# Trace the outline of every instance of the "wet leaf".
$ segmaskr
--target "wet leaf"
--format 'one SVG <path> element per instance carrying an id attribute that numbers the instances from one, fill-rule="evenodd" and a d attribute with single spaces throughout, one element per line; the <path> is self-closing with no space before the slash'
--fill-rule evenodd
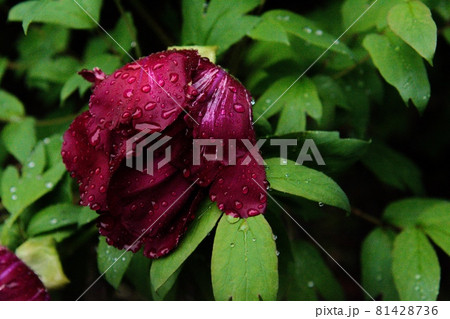
<path id="1" fill-rule="evenodd" d="M 401 300 L 406 301 L 435 301 L 439 291 L 440 273 L 439 261 L 433 248 L 424 234 L 419 230 L 415 228 L 409 227 L 397 236 L 394 243 L 392 272 Z"/>
<path id="2" fill-rule="evenodd" d="M 154 290 L 158 290 L 181 266 L 184 262 L 194 251 L 201 242 L 212 230 L 216 224 L 222 213 L 218 208 L 216 204 L 206 200 L 199 208 L 196 213 L 197 216 L 191 225 L 178 246 L 172 253 L 167 256 L 153 261 L 151 268 L 151 280 Z"/>
<path id="3" fill-rule="evenodd" d="M 92 16 L 92 19 L 79 7 L 75 1 L 69 0 L 51 1 L 46 0 L 42 1 L 28 1 L 17 4 L 9 11 L 8 20 L 11 21 L 22 21 L 22 25 L 26 35 L 28 27 L 33 22 L 41 22 L 60 25 L 66 27 L 76 29 L 85 29 L 94 28 L 97 24 L 92 20 L 99 21 L 100 11 L 102 0 L 78 0 L 79 5 Z"/>
<path id="4" fill-rule="evenodd" d="M 376 299 L 380 294 L 383 300 L 398 300 L 398 294 L 395 287 L 391 270 L 392 268 L 392 253 L 394 233 L 378 228 L 377 228 L 368 235 L 364 240 L 362 244 L 361 256 L 362 274 L 362 286 Z M 368 295 L 364 297 L 368 300 Z"/>
<path id="5" fill-rule="evenodd" d="M 104 274 L 105 278 L 116 290 L 120 284 L 125 273 L 132 258 L 133 253 L 129 251 L 121 250 L 107 244 L 104 236 L 100 236 L 97 254 L 97 258 L 98 268 L 100 274 Z"/>
<path id="6" fill-rule="evenodd" d="M 18 98 L 11 94 L 3 90 L 0 90 L 0 121 L 8 121 L 14 122 L 18 121 L 23 117 L 25 113 L 24 106 Z M 1 79 L 1 73 L 0 75 L 0 81 Z"/>
<path id="7" fill-rule="evenodd" d="M 363 41 L 363 46 L 367 49 L 374 63 L 386 81 L 397 89 L 406 104 L 411 99 L 414 104 L 420 112 L 424 111 L 430 97 L 430 85 L 428 81 L 427 73 L 421 57 L 411 48 L 397 37 L 374 34 L 368 34 Z"/>
<path id="8" fill-rule="evenodd" d="M 389 11 L 388 20 L 389 27 L 401 38 L 414 49 L 431 64 L 436 49 L 437 39 L 437 28 L 435 23 L 432 18 L 430 11 L 426 5 L 419 1 L 411 1 L 399 4 L 398 4 Z"/>
<path id="9" fill-rule="evenodd" d="M 296 165 L 296 163 L 290 160 L 284 161 L 279 158 L 266 159 L 267 167 L 266 173 L 271 189 L 275 190 L 284 194 L 288 194 L 302 197 L 310 200 L 340 208 L 350 212 L 350 205 L 347 196 L 343 191 L 331 178 L 320 172 L 302 165 Z"/>
<path id="10" fill-rule="evenodd" d="M 218 225 L 214 241 L 211 265 L 212 282 L 215 300 L 275 300 L 278 288 L 278 277 L 276 249 L 271 228 L 262 215 L 239 220 L 231 223 L 224 214 Z"/>

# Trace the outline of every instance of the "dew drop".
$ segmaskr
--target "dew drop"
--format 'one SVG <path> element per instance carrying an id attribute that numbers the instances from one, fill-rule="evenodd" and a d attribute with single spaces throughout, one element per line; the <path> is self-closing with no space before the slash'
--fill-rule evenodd
<path id="1" fill-rule="evenodd" d="M 314 282 L 312 281 L 308 281 L 307 285 L 309 288 L 313 288 L 314 286 Z"/>
<path id="2" fill-rule="evenodd" d="M 129 112 L 125 112 L 122 114 L 122 118 L 125 119 L 129 118 L 131 115 L 131 113 Z"/>
<path id="3" fill-rule="evenodd" d="M 170 82 L 174 83 L 178 81 L 179 75 L 175 73 L 171 73 L 170 76 L 169 81 L 170 79 Z"/>
<path id="4" fill-rule="evenodd" d="M 128 89 L 124 91 L 123 95 L 125 98 L 129 98 L 133 96 L 133 91 L 132 89 Z"/>
<path id="5" fill-rule="evenodd" d="M 34 168 L 35 167 L 35 163 L 32 161 L 30 162 L 29 162 L 27 166 L 30 168 Z"/>
<path id="6" fill-rule="evenodd" d="M 253 209 L 249 209 L 247 212 L 248 216 L 252 217 L 258 215 L 259 213 L 259 211 L 255 209 L 251 208 Z"/>
<path id="7" fill-rule="evenodd" d="M 247 194 L 249 190 L 248 187 L 249 186 L 243 186 L 242 188 L 242 192 L 243 194 Z"/>
<path id="8" fill-rule="evenodd" d="M 13 194 L 11 197 L 11 199 L 15 201 L 15 199 L 16 201 L 18 197 L 17 196 L 17 195 Z"/>
<path id="9" fill-rule="evenodd" d="M 100 140 L 100 128 L 96 129 L 94 133 L 89 137 L 89 143 L 93 146 L 95 146 L 99 144 Z"/>
<path id="10" fill-rule="evenodd" d="M 50 220 L 50 224 L 52 224 L 53 225 L 57 223 L 59 221 L 55 218 L 54 218 Z"/>
<path id="11" fill-rule="evenodd" d="M 53 183 L 51 182 L 47 182 L 46 184 L 45 182 L 45 186 L 48 190 L 49 189 L 53 187 Z"/>
<path id="12" fill-rule="evenodd" d="M 273 236 L 272 236 L 274 241 L 276 241 L 278 237 L 276 236 L 278 235 L 273 234 Z"/>
<path id="13" fill-rule="evenodd" d="M 239 113 L 243 113 L 245 110 L 244 106 L 242 104 L 236 103 L 233 107 L 235 111 Z"/>
<path id="14" fill-rule="evenodd" d="M 319 29 L 320 30 L 316 30 L 315 34 L 319 36 L 321 36 L 323 33 L 323 31 Z"/>
<path id="15" fill-rule="evenodd" d="M 159 63 L 153 66 L 153 70 L 156 70 L 164 66 L 163 65 L 162 63 Z"/>
<path id="16" fill-rule="evenodd" d="M 151 91 L 151 87 L 149 85 L 145 85 L 141 87 L 141 90 L 143 93 L 147 93 Z"/>
<path id="17" fill-rule="evenodd" d="M 137 77 L 130 77 L 127 81 L 127 83 L 131 84 L 135 82 L 136 78 Z"/>
<path id="18" fill-rule="evenodd" d="M 312 29 L 308 27 L 304 27 L 304 29 L 303 29 L 306 33 L 310 34 L 312 31 Z"/>
<path id="19" fill-rule="evenodd" d="M 276 252 L 276 256 L 279 256 L 280 254 L 281 253 L 277 250 Z"/>
<path id="20" fill-rule="evenodd" d="M 10 188 L 10 192 L 13 193 L 17 191 L 17 188 L 13 186 L 13 187 Z"/>
<path id="21" fill-rule="evenodd" d="M 99 189 L 100 193 L 105 193 L 106 191 L 106 187 L 102 185 L 102 187 L 101 185 Z"/>
<path id="22" fill-rule="evenodd" d="M 95 198 L 95 196 L 94 195 L 90 195 L 88 198 L 88 199 L 91 203 Z"/>
<path id="23" fill-rule="evenodd" d="M 324 205 L 324 203 L 322 202 L 318 202 L 319 207 L 323 207 Z"/>
<path id="24" fill-rule="evenodd" d="M 132 115 L 133 120 L 134 119 L 138 119 L 141 118 L 143 113 L 141 108 L 138 107 Z"/>
<path id="25" fill-rule="evenodd" d="M 241 209 L 243 206 L 242 202 L 241 202 L 237 200 L 234 202 L 234 205 L 236 209 Z"/>
<path id="26" fill-rule="evenodd" d="M 43 139 L 44 144 L 49 144 L 51 140 L 49 140 L 51 139 L 47 137 Z"/>
<path id="27" fill-rule="evenodd" d="M 148 111 L 153 110 L 156 106 L 157 104 L 154 102 L 148 102 L 144 107 L 145 110 Z"/>
<path id="28" fill-rule="evenodd" d="M 167 119 L 177 111 L 177 109 L 175 106 L 173 109 L 166 111 L 162 113 L 162 117 L 163 119 Z"/>
<path id="29" fill-rule="evenodd" d="M 157 82 L 160 87 L 164 87 L 165 83 L 165 81 L 164 80 L 160 80 Z"/>
<path id="30" fill-rule="evenodd" d="M 420 274 L 416 274 L 415 277 L 416 280 L 418 280 L 422 277 L 421 276 Z"/>

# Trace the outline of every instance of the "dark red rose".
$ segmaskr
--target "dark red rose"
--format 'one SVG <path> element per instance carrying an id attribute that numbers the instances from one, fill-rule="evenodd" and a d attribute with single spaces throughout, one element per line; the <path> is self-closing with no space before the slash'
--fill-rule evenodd
<path id="1" fill-rule="evenodd" d="M 27 266 L 13 253 L 4 247 L 0 245 L 0 301 L 48 301 L 50 298 L 43 284 L 35 273 Z"/>
<path id="2" fill-rule="evenodd" d="M 108 76 L 97 68 L 92 71 L 84 70 L 79 73 L 93 84 L 93 92 L 90 99 L 89 110 L 76 118 L 64 136 L 62 156 L 67 168 L 78 181 L 80 189 L 80 204 L 89 206 L 100 213 L 99 222 L 100 233 L 106 237 L 109 244 L 122 249 L 129 249 L 135 252 L 143 246 L 146 257 L 155 258 L 165 255 L 175 247 L 186 230 L 204 191 L 208 189 L 211 200 L 217 202 L 219 209 L 232 216 L 245 218 L 264 213 L 266 206 L 266 193 L 257 184 L 266 186 L 265 169 L 251 155 L 241 139 L 248 139 L 253 145 L 256 141 L 252 125 L 251 96 L 242 84 L 222 69 L 192 50 L 172 50 L 154 54 L 126 65 Z M 131 138 L 142 139 L 146 133 L 160 132 L 171 139 L 164 146 L 171 146 L 171 162 L 161 167 L 156 164 L 165 157 L 164 150 L 157 149 L 150 164 L 145 163 L 142 171 L 127 167 L 126 162 L 142 155 L 135 147 L 127 152 L 126 142 Z M 224 145 L 224 158 L 219 161 L 207 161 L 203 156 L 199 164 L 193 162 L 193 139 L 221 140 Z M 236 155 L 236 159 L 229 158 L 229 140 L 237 140 L 232 150 Z M 202 155 L 208 152 L 208 147 L 201 147 Z"/>

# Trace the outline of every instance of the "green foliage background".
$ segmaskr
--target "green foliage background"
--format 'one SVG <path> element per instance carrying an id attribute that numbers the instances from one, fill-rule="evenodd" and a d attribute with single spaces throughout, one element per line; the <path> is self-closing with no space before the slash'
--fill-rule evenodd
<path id="1" fill-rule="evenodd" d="M 377 300 L 445 300 L 449 298 L 450 216 L 448 160 L 445 155 L 450 146 L 449 48 L 450 38 L 450 2 L 445 0 L 350 0 L 306 2 L 247 0 L 225 1 L 186 0 L 180 1 L 60 0 L 14 1 L 0 0 L 0 136 L 0 243 L 15 251 L 43 280 L 55 300 L 77 299 L 101 273 L 106 272 L 104 278 L 83 295 L 83 299 L 210 300 L 360 300 L 369 298 L 296 224 L 300 225 Z M 75 73 L 81 69 L 99 67 L 108 74 L 131 59 L 125 51 L 135 58 L 163 50 L 172 45 L 217 46 L 217 63 L 243 82 L 256 100 L 253 111 L 257 133 L 262 138 L 296 138 L 301 146 L 306 139 L 314 139 L 327 165 L 295 165 L 300 148 L 290 147 L 287 160 L 278 158 L 277 149 L 265 144 L 262 150 L 270 183 L 268 212 L 263 216 L 241 220 L 226 217 L 210 202 L 204 202 L 180 246 L 169 256 L 153 262 L 139 254 L 125 253 L 107 245 L 97 234 L 94 212 L 77 205 L 78 193 L 60 158 L 62 135 L 75 116 L 87 108 L 90 85 Z M 101 30 L 86 12 L 110 34 L 114 41 Z M 366 9 L 366 14 L 355 22 Z"/>

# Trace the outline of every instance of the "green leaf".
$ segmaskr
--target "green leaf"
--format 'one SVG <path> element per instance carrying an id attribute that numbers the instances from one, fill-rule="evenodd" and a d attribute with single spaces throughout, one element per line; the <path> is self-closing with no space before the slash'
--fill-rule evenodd
<path id="1" fill-rule="evenodd" d="M 237 2 L 214 0 L 207 3 L 203 0 L 198 0 L 192 1 L 188 0 L 184 0 L 182 4 L 183 19 L 182 40 L 182 45 L 213 45 L 218 47 L 218 54 L 225 52 L 230 46 L 237 42 L 249 32 L 258 22 L 259 18 L 255 16 L 245 15 L 245 14 L 261 4 L 261 0 L 245 0 Z"/>
<path id="2" fill-rule="evenodd" d="M 0 57 L 0 84 L 1 82 L 5 71 L 6 71 L 8 64 L 8 59 L 3 57 Z"/>
<path id="3" fill-rule="evenodd" d="M 315 46 L 325 49 L 330 48 L 330 51 L 352 56 L 351 50 L 344 44 L 339 42 L 336 38 L 317 27 L 314 22 L 302 16 L 286 10 L 272 10 L 266 12 L 262 15 L 262 19 L 267 20 L 274 20 L 283 27 L 286 32 L 295 36 Z"/>
<path id="4" fill-rule="evenodd" d="M 383 219 L 390 224 L 403 228 L 408 227 L 412 227 L 421 225 L 420 221 L 426 220 L 429 223 L 433 224 L 433 222 L 425 216 L 425 219 L 421 219 L 421 215 L 425 215 L 425 212 L 433 212 L 435 206 L 440 210 L 442 204 L 445 208 L 446 202 L 441 200 L 429 198 L 408 198 L 391 203 L 388 207 L 384 210 Z"/>
<path id="5" fill-rule="evenodd" d="M 426 237 L 420 230 L 411 227 L 406 229 L 398 235 L 394 242 L 392 271 L 395 283 L 402 301 L 417 301 L 421 300 L 432 301 L 436 300 L 439 291 L 440 271 L 439 261 L 433 248 Z"/>
<path id="6" fill-rule="evenodd" d="M 290 274 L 290 285 L 287 296 L 289 300 L 318 300 L 320 296 L 327 300 L 344 300 L 344 295 L 343 290 L 315 247 L 308 243 L 303 241 L 298 241 L 292 244 L 292 250 L 294 262 L 289 265 L 288 270 Z"/>
<path id="7" fill-rule="evenodd" d="M 121 282 L 124 275 L 133 256 L 133 254 L 131 251 L 125 252 L 125 250 L 120 250 L 114 247 L 107 244 L 105 237 L 101 236 L 100 235 L 97 256 L 98 269 L 100 274 L 104 274 L 106 280 L 116 289 L 117 289 Z"/>
<path id="8" fill-rule="evenodd" d="M 145 299 L 150 300 L 152 299 L 150 279 L 150 270 L 151 260 L 143 255 L 142 251 L 133 254 L 132 258 L 125 275 L 134 287 Z"/>
<path id="9" fill-rule="evenodd" d="M 388 37 L 384 35 L 370 34 L 365 37 L 362 45 L 367 49 L 374 63 L 386 81 L 397 89 L 406 104 L 410 98 L 420 112 L 424 111 L 430 97 L 430 86 L 424 64 L 419 55 L 405 43 L 394 36 Z"/>
<path id="10" fill-rule="evenodd" d="M 0 89 L 0 121 L 8 121 L 15 122 L 25 115 L 24 107 L 22 103 L 18 98 L 11 94 L 5 91 Z M 0 78 L 1 81 L 1 75 Z"/>
<path id="11" fill-rule="evenodd" d="M 371 171 L 372 171 L 379 180 L 391 186 L 403 191 L 411 191 L 415 194 L 422 194 L 424 190 L 422 182 L 421 173 L 419 169 L 414 162 L 400 153 L 379 142 L 373 142 L 362 160 L 363 164 Z"/>
<path id="12" fill-rule="evenodd" d="M 43 0 L 39 1 L 28 1 L 20 3 L 15 6 L 9 11 L 8 20 L 11 21 L 22 21 L 23 28 L 26 35 L 30 23 L 35 22 L 40 22 L 52 24 L 57 24 L 66 27 L 76 29 L 88 29 L 96 27 L 96 24 L 93 20 L 99 21 L 102 2 L 102 0 L 77 0 L 79 4 L 88 14 L 79 7 L 75 1 L 71 0 L 62 0 L 56 1 Z M 88 15 L 92 16 L 92 19 Z"/>
<path id="13" fill-rule="evenodd" d="M 12 215 L 6 221 L 7 225 L 11 226 L 27 207 L 44 195 L 52 190 L 60 179 L 61 179 L 65 171 L 65 166 L 61 163 L 50 168 L 41 175 L 24 174 L 20 177 L 16 168 L 12 166 L 8 166 L 4 172 L 1 183 L 2 195 L 2 202 L 4 206 Z"/>
<path id="14" fill-rule="evenodd" d="M 370 143 L 371 142 L 352 138 L 341 138 L 339 132 L 333 131 L 306 131 L 298 133 L 278 136 L 276 138 L 285 139 L 297 139 L 297 146 L 289 146 L 288 151 L 288 157 L 296 160 L 306 140 L 312 139 L 317 147 L 326 165 L 315 165 L 315 163 L 306 163 L 310 166 L 312 166 L 316 169 L 332 172 L 341 171 L 347 168 L 363 156 L 369 147 Z M 264 154 L 268 157 L 279 155 L 280 150 L 279 146 L 272 146 L 264 145 L 262 149 Z"/>
<path id="15" fill-rule="evenodd" d="M 344 26 L 346 29 L 352 24 L 366 11 L 366 13 L 348 30 L 349 34 L 353 34 L 363 32 L 375 27 L 381 30 L 387 26 L 387 15 L 390 9 L 397 4 L 402 2 L 404 0 L 379 0 L 374 4 L 374 0 L 346 0 L 342 7 L 342 11 Z M 369 9 L 368 9 L 373 3 L 374 5 Z"/>
<path id="16" fill-rule="evenodd" d="M 262 19 L 254 28 L 249 31 L 248 36 L 255 40 L 267 41 L 274 42 L 278 42 L 283 43 L 289 45 L 289 40 L 286 32 L 282 26 L 276 21 L 272 19 Z"/>
<path id="17" fill-rule="evenodd" d="M 432 18 L 430 11 L 426 5 L 419 1 L 410 1 L 396 5 L 389 11 L 388 22 L 390 29 L 414 49 L 432 65 L 432 60 L 436 49 L 437 39 L 437 28 Z"/>
<path id="18" fill-rule="evenodd" d="M 28 35 L 21 38 L 18 43 L 18 50 L 20 54 L 20 62 L 25 64 L 29 68 L 39 61 L 49 58 L 56 53 L 60 53 L 67 49 L 70 33 L 66 28 L 55 25 L 42 25 L 44 26 L 34 27 L 29 30 Z"/>
<path id="19" fill-rule="evenodd" d="M 278 277 L 276 249 L 271 228 L 262 215 L 257 216 L 246 219 L 233 219 L 227 216 L 223 215 L 217 227 L 214 243 L 211 264 L 211 272 L 214 295 L 216 300 L 275 300 L 278 288 Z"/>
<path id="20" fill-rule="evenodd" d="M 284 77 L 271 85 L 258 100 L 254 107 L 255 113 L 262 114 L 265 118 L 269 118 L 279 112 L 281 112 L 276 131 L 276 135 L 286 134 L 296 132 L 304 131 L 306 126 L 306 117 L 305 113 L 317 120 L 322 116 L 322 106 L 314 82 L 307 78 L 304 78 L 294 84 L 295 77 Z M 290 89 L 282 96 L 280 95 L 290 87 Z"/>
<path id="21" fill-rule="evenodd" d="M 86 214 L 90 209 L 86 207 L 76 206 L 72 204 L 65 203 L 59 204 L 48 206 L 40 211 L 33 215 L 28 226 L 27 231 L 28 235 L 33 236 L 67 226 L 72 225 L 77 225 L 81 214 Z"/>
<path id="22" fill-rule="evenodd" d="M 61 57 L 57 57 L 53 59 L 43 59 L 36 62 L 36 64 L 29 69 L 28 75 L 31 80 L 43 80 L 54 83 L 65 83 L 72 75 L 78 71 L 79 67 L 79 62 L 74 58 L 67 56 L 63 56 Z"/>
<path id="23" fill-rule="evenodd" d="M 118 42 L 122 48 L 127 52 L 128 52 L 137 44 L 132 42 L 137 40 L 137 31 L 134 22 L 132 14 L 129 12 L 125 12 L 121 17 L 117 23 L 114 29 L 111 33 L 111 35 L 114 40 L 113 45 L 116 46 Z M 127 55 L 123 50 L 119 50 L 120 55 Z"/>
<path id="24" fill-rule="evenodd" d="M 429 204 L 424 210 L 418 217 L 418 223 L 424 230 L 430 238 L 450 256 L 450 202 L 442 200 L 434 200 L 436 201 L 429 202 Z"/>
<path id="25" fill-rule="evenodd" d="M 19 122 L 15 123 L 11 123 L 5 126 L 2 132 L 2 137 L 4 144 L 7 149 L 20 163 L 24 164 L 27 159 L 36 142 L 35 121 L 31 118 L 26 118 Z"/>
<path id="26" fill-rule="evenodd" d="M 153 299 L 159 301 L 164 300 L 167 294 L 171 291 L 175 284 L 180 272 L 181 272 L 182 266 L 180 266 L 180 267 L 176 269 L 164 283 L 156 289 L 155 286 L 151 285 L 151 291 Z"/>
<path id="27" fill-rule="evenodd" d="M 380 295 L 382 296 L 383 300 L 398 300 L 398 294 L 395 287 L 391 270 L 392 268 L 392 253 L 394 234 L 379 228 L 377 228 L 368 235 L 363 242 L 361 254 L 362 276 L 362 286 L 375 298 Z"/>
<path id="28" fill-rule="evenodd" d="M 283 193 L 302 197 L 310 200 L 340 208 L 350 212 L 350 205 L 347 196 L 342 190 L 331 178 L 320 172 L 310 168 L 296 164 L 295 162 L 288 160 L 284 162 L 279 157 L 266 160 L 267 167 L 266 172 L 268 180 L 272 189 Z"/>
<path id="29" fill-rule="evenodd" d="M 47 236 L 46 237 L 34 238 L 29 239 L 20 246 L 15 252 L 18 257 L 37 274 L 45 286 L 46 288 L 53 289 L 60 288 L 70 282 L 64 273 L 58 253 L 56 249 L 55 242 L 51 237 Z"/>
<path id="30" fill-rule="evenodd" d="M 221 211 L 218 209 L 216 204 L 205 200 L 196 212 L 197 217 L 193 222 L 189 229 L 180 242 L 179 246 L 172 253 L 165 257 L 153 261 L 151 268 L 151 282 L 155 290 L 158 290 L 175 272 L 194 251 L 201 242 L 210 232 L 213 229 L 221 215 Z"/>

